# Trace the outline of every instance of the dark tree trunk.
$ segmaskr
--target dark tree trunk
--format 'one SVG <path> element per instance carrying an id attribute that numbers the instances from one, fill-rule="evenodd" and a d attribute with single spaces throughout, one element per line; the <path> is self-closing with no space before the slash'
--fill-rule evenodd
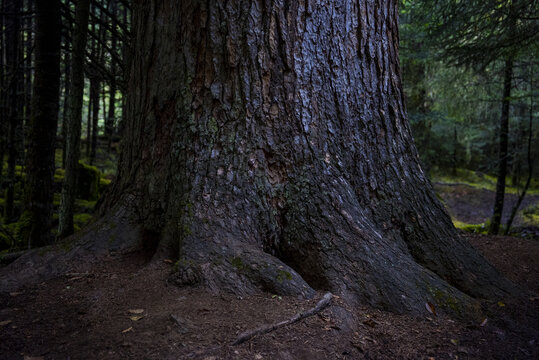
<path id="1" fill-rule="evenodd" d="M 60 0 L 41 0 L 36 3 L 36 40 L 34 82 L 28 137 L 28 151 L 26 161 L 25 211 L 23 215 L 29 223 L 28 246 L 33 247 L 43 245 L 51 242 L 52 194 L 52 184 L 55 167 L 54 161 L 59 104 L 61 25 Z"/>
<path id="2" fill-rule="evenodd" d="M 452 173 L 455 177 L 457 174 L 457 169 L 458 163 L 457 156 L 457 152 L 459 144 L 458 145 L 457 127 L 455 123 L 454 127 L 453 142 L 453 150 L 452 169 Z"/>
<path id="3" fill-rule="evenodd" d="M 107 148 L 110 150 L 114 128 L 115 118 L 115 109 L 116 84 L 116 63 L 115 59 L 111 56 L 111 63 L 110 67 L 111 77 L 109 83 L 109 103 L 108 114 L 106 117 L 105 130 L 105 134 L 107 141 Z M 112 15 L 111 24 L 112 31 L 111 32 L 111 49 L 116 49 L 117 45 L 117 41 L 118 35 L 116 30 L 117 24 L 117 5 L 115 0 L 112 0 L 109 5 L 109 9 Z"/>
<path id="4" fill-rule="evenodd" d="M 21 0 L 7 0 L 5 4 L 6 18 L 5 25 L 6 47 L 5 54 L 6 58 L 7 78 L 6 84 L 7 88 L 7 96 L 6 96 L 8 124 L 7 141 L 7 153 L 8 159 L 6 173 L 6 187 L 4 217 L 7 223 L 11 222 L 15 220 L 14 207 L 15 171 L 16 163 L 19 157 L 17 135 L 21 128 L 22 115 L 19 111 L 18 87 L 20 83 L 21 77 L 20 48 L 20 18 L 19 13 L 21 9 Z"/>
<path id="5" fill-rule="evenodd" d="M 66 168 L 66 143 L 68 122 L 69 108 L 70 87 L 71 87 L 70 81 L 71 65 L 71 57 L 67 52 L 65 55 L 65 59 L 64 70 L 65 68 L 64 77 L 64 96 L 63 101 L 62 124 L 62 141 L 63 139 L 62 148 L 62 168 Z"/>
<path id="6" fill-rule="evenodd" d="M 125 133 L 118 180 L 103 205 L 108 214 L 129 213 L 134 224 L 141 224 L 141 241 L 159 241 L 158 257 L 172 251 L 179 255 L 177 283 L 183 284 L 202 283 L 211 288 L 246 293 L 262 289 L 276 293 L 311 295 L 314 288 L 327 289 L 352 301 L 362 301 L 397 311 L 423 312 L 426 300 L 450 311 L 467 312 L 476 304 L 469 295 L 496 298 L 512 287 L 464 240 L 459 237 L 421 169 L 405 113 L 398 63 L 398 34 L 396 1 L 283 2 L 279 1 L 209 1 L 141 1 L 135 1 L 135 45 L 129 87 Z"/>
<path id="7" fill-rule="evenodd" d="M 89 82 L 90 82 L 89 91 L 88 105 L 87 112 L 86 134 L 86 143 L 85 154 L 86 158 L 90 158 L 91 144 L 91 134 L 92 114 L 94 106 L 93 105 L 94 99 L 91 95 L 92 91 L 92 80 L 90 77 Z"/>
<path id="8" fill-rule="evenodd" d="M 100 105 L 100 91 L 101 83 L 99 77 L 94 77 L 90 79 L 90 101 L 92 109 L 91 124 L 91 136 L 88 140 L 90 149 L 89 163 L 93 165 L 95 161 L 96 153 L 97 142 L 98 128 L 98 120 Z"/>
<path id="9" fill-rule="evenodd" d="M 495 199 L 493 213 L 489 230 L 489 234 L 498 234 L 500 226 L 504 203 L 505 187 L 507 172 L 508 143 L 509 123 L 510 97 L 511 96 L 513 65 L 513 59 L 510 58 L 505 61 L 503 91 L 501 115 L 500 119 L 499 148 L 498 172 Z"/>
<path id="10" fill-rule="evenodd" d="M 5 68 L 7 65 L 5 59 L 5 31 L 0 34 L 0 191 L 2 191 L 4 178 L 3 173 L 4 160 L 6 147 L 6 135 L 8 131 L 7 116 L 6 85 L 5 73 Z M 0 28 L 4 29 L 5 16 L 3 13 L 0 17 Z M 0 0 L 0 12 L 5 13 L 4 0 Z"/>
<path id="11" fill-rule="evenodd" d="M 90 84 L 88 110 L 86 138 L 86 157 L 89 158 L 91 153 L 91 143 L 92 117 L 92 113 L 94 108 L 93 104 L 96 100 L 95 95 L 95 83 L 96 75 L 95 62 L 96 40 L 93 36 L 90 40 L 90 52 L 94 57 L 91 64 L 87 68 L 87 73 L 89 80 Z M 91 28 L 89 33 L 95 33 L 96 25 L 94 20 L 91 24 Z M 95 11 L 95 5 L 94 7 L 91 2 L 90 11 L 93 15 Z M 92 93 L 92 87 L 94 87 L 94 91 Z M 94 94 L 94 96 L 91 95 Z"/>
<path id="12" fill-rule="evenodd" d="M 61 238 L 71 235 L 74 231 L 73 226 L 73 219 L 76 189 L 76 176 L 80 154 L 81 121 L 82 117 L 82 108 L 84 88 L 84 65 L 90 0 L 79 0 L 76 7 L 75 26 L 73 36 L 73 49 L 71 59 L 71 84 L 69 102 L 69 113 L 66 131 L 66 161 L 64 182 L 62 187 L 61 202 L 59 214 L 59 223 L 58 236 Z"/>
<path id="13" fill-rule="evenodd" d="M 530 185 L 533 174 L 533 165 L 532 146 L 533 130 L 534 108 L 534 84 L 533 80 L 534 72 L 534 64 L 532 63 L 529 65 L 530 69 L 530 75 L 529 79 L 530 83 L 530 98 L 529 111 L 528 126 L 527 149 L 526 154 L 528 175 L 523 189 L 519 195 L 518 199 L 511 212 L 508 220 L 505 227 L 505 235 L 509 235 L 513 221 L 525 197 Z"/>

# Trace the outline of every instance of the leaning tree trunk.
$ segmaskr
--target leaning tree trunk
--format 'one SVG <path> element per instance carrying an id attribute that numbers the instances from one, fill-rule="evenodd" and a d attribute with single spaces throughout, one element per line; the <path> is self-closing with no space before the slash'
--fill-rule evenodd
<path id="1" fill-rule="evenodd" d="M 129 86 L 128 113 L 118 179 L 104 204 L 105 212 L 132 211 L 133 222 L 142 223 L 141 240 L 159 242 L 159 255 L 170 249 L 179 253 L 177 281 L 182 284 L 202 283 L 211 288 L 247 293 L 260 289 L 287 294 L 311 296 L 313 289 L 328 289 L 352 301 L 361 301 L 398 311 L 423 311 L 426 300 L 457 312 L 466 310 L 475 302 L 466 294 L 496 298 L 512 287 L 465 241 L 460 239 L 421 169 L 405 113 L 398 59 L 398 30 L 396 1 L 289 2 L 279 1 L 181 1 L 138 1 L 135 6 L 135 45 Z"/>

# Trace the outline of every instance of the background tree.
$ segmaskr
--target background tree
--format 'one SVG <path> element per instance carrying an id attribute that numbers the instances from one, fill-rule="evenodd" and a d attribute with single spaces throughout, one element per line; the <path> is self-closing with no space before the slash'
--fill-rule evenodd
<path id="1" fill-rule="evenodd" d="M 20 13 L 22 9 L 22 0 L 5 0 L 5 10 L 6 14 L 5 21 L 5 50 L 6 68 L 4 85 L 7 89 L 5 96 L 7 121 L 7 153 L 8 157 L 6 173 L 6 191 L 5 198 L 4 217 L 8 223 L 15 220 L 14 207 L 15 186 L 16 182 L 15 173 L 15 169 L 17 162 L 21 157 L 20 152 L 20 147 L 17 143 L 22 129 L 22 116 L 19 98 L 20 84 L 22 84 L 21 57 L 20 44 L 21 46 L 20 25 Z"/>
<path id="2" fill-rule="evenodd" d="M 90 0 L 79 0 L 76 7 L 75 24 L 73 38 L 73 51 L 71 56 L 72 62 L 71 66 L 72 74 L 69 103 L 68 108 L 69 114 L 66 129 L 66 162 L 65 175 L 62 187 L 61 203 L 59 211 L 59 222 L 58 237 L 65 237 L 72 234 L 74 230 L 73 225 L 74 202 L 75 202 L 77 178 L 77 171 L 80 154 L 80 147 L 82 104 L 84 88 L 84 62 L 85 58 L 89 15 Z"/>
<path id="3" fill-rule="evenodd" d="M 232 3 L 185 1 L 136 1 L 134 24 L 135 36 L 124 144 L 117 181 L 103 204 L 107 219 L 114 218 L 140 230 L 139 239 L 150 244 L 159 243 L 159 255 L 172 251 L 179 255 L 177 282 L 184 284 L 200 283 L 241 293 L 260 288 L 276 293 L 311 295 L 313 287 L 328 289 L 353 301 L 363 301 L 397 311 L 423 311 L 426 299 L 450 310 L 447 300 L 465 312 L 475 303 L 469 295 L 495 297 L 512 288 L 463 240 L 458 237 L 445 210 L 437 200 L 419 164 L 405 115 L 398 60 L 398 15 L 395 1 L 373 1 L 287 4 L 265 1 L 257 7 L 246 1 Z"/>
<path id="4" fill-rule="evenodd" d="M 498 164 L 496 192 L 493 214 L 489 231 L 494 234 L 498 233 L 502 214 L 505 190 L 505 179 L 507 175 L 509 119 L 509 108 L 512 84 L 513 68 L 515 58 L 521 50 L 535 43 L 539 36 L 539 25 L 536 20 L 539 16 L 539 5 L 538 1 L 510 0 L 501 2 L 496 0 L 482 1 L 477 0 L 464 2 L 451 0 L 443 1 L 424 0 L 420 2 L 419 10 L 423 16 L 431 42 L 451 64 L 472 66 L 478 68 L 483 69 L 496 60 L 504 62 L 503 89 L 501 100 L 502 105 L 500 118 Z"/>
<path id="5" fill-rule="evenodd" d="M 25 213 L 23 214 L 24 220 L 28 222 L 28 247 L 33 247 L 50 243 L 52 238 L 51 234 L 52 200 L 52 185 L 55 168 L 56 131 L 57 127 L 59 102 L 60 74 L 61 20 L 60 0 L 41 0 L 36 3 L 36 41 L 34 79 L 31 116 L 28 128 L 28 149 L 26 161 Z"/>

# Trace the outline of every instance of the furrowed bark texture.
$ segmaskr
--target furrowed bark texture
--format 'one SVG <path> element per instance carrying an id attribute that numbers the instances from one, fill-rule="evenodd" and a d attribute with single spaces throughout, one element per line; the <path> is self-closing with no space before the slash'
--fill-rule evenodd
<path id="1" fill-rule="evenodd" d="M 313 288 L 325 289 L 353 301 L 363 301 L 397 311 L 424 311 L 425 300 L 459 313 L 474 305 L 469 295 L 495 297 L 512 287 L 465 242 L 459 238 L 421 169 L 406 118 L 399 71 L 396 1 L 230 1 L 225 4 L 218 1 L 137 1 L 135 8 L 135 46 L 129 86 L 128 112 L 119 177 L 103 208 L 118 206 L 133 209 L 134 218 L 144 223 L 144 240 L 159 240 L 160 249 L 175 249 L 180 253 L 177 282 L 184 284 L 203 283 L 208 287 L 242 293 L 263 290 L 288 294 L 313 295 Z"/>

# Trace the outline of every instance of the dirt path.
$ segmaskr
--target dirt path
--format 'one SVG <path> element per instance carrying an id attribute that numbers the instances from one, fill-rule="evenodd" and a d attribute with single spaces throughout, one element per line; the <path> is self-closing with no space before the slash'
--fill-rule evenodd
<path id="1" fill-rule="evenodd" d="M 464 184 L 455 184 L 435 183 L 433 185 L 436 192 L 443 200 L 452 217 L 460 221 L 471 224 L 478 224 L 487 221 L 492 215 L 495 193 L 485 189 L 480 189 Z M 528 207 L 539 205 L 539 195 L 527 195 L 520 207 L 520 211 L 515 218 L 513 225 L 516 227 L 525 225 L 525 220 L 522 215 L 522 210 Z M 502 220 L 502 224 L 506 223 L 513 208 L 517 201 L 518 196 L 514 194 L 505 194 L 504 209 Z M 532 230 L 539 239 L 539 229 L 529 229 Z"/>
<path id="2" fill-rule="evenodd" d="M 179 288 L 166 282 L 173 265 L 166 263 L 149 265 L 142 253 L 109 257 L 87 274 L 72 274 L 11 294 L 2 293 L 0 297 L 0 359 L 40 358 L 45 359 L 349 359 L 532 359 L 538 356 L 538 299 L 536 295 L 521 299 L 493 299 L 486 307 L 496 316 L 484 326 L 472 321 L 459 322 L 444 316 L 416 317 L 388 313 L 365 306 L 350 310 L 338 299 L 326 310 L 301 322 L 255 338 L 239 346 L 230 346 L 240 332 L 290 317 L 299 311 L 312 307 L 321 295 L 309 301 L 262 294 L 242 298 L 226 294 L 216 295 L 199 288 Z M 475 236 L 468 239 L 479 249 L 507 276 L 535 291 L 539 290 L 538 274 L 539 244 L 533 240 Z"/>

